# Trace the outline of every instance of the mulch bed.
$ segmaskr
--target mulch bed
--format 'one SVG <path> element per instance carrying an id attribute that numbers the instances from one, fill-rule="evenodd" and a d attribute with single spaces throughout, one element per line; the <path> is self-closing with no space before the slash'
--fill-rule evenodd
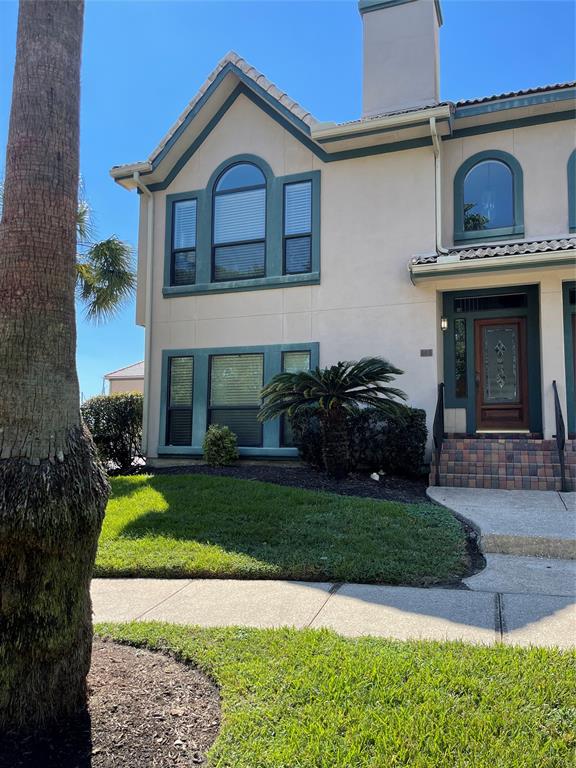
<path id="1" fill-rule="evenodd" d="M 192 474 L 217 475 L 250 480 L 255 480 L 311 490 L 331 492 L 343 495 L 366 497 L 375 499 L 408 503 L 431 503 L 426 495 L 427 477 L 412 479 L 383 475 L 378 482 L 370 478 L 368 473 L 362 474 L 352 474 L 344 480 L 337 481 L 320 471 L 301 465 L 290 466 L 285 464 L 274 464 L 240 464 L 228 467 L 217 468 L 201 464 L 184 465 L 169 467 L 143 467 L 138 471 L 153 474 Z"/>
<path id="2" fill-rule="evenodd" d="M 220 701 L 218 687 L 198 670 L 162 654 L 95 639 L 89 678 L 89 715 L 74 724 L 32 740 L 19 738 L 0 739 L 0 768 L 188 768 L 204 765 L 206 752 L 216 738 L 220 724 Z"/>

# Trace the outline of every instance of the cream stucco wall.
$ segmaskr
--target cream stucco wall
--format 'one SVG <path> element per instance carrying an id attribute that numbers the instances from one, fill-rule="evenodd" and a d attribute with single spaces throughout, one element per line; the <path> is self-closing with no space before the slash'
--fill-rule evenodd
<path id="1" fill-rule="evenodd" d="M 382 355 L 405 372 L 396 383 L 408 393 L 410 404 L 425 409 L 431 427 L 438 384 L 442 377 L 441 291 L 508 284 L 509 276 L 479 276 L 411 284 L 407 266 L 412 254 L 434 251 L 434 161 L 431 147 L 383 154 L 324 164 L 289 133 L 241 95 L 166 190 L 155 193 L 154 245 L 151 321 L 146 332 L 151 335 L 148 456 L 157 456 L 160 408 L 162 350 L 319 341 L 321 366 L 369 355 Z M 321 170 L 321 285 L 218 294 L 163 298 L 165 195 L 204 188 L 215 168 L 226 159 L 241 153 L 253 153 L 267 162 L 276 176 L 313 170 Z M 556 235 L 567 231 L 566 163 L 571 150 L 568 125 L 561 123 L 444 142 L 444 239 L 449 243 L 452 218 L 452 178 L 462 160 L 480 150 L 493 147 L 512 152 L 524 167 L 526 235 Z M 543 345 L 543 390 L 546 400 L 544 420 L 546 432 L 551 434 L 548 391 L 554 377 L 564 386 L 564 362 L 558 332 L 561 280 L 571 278 L 570 270 L 529 272 L 517 271 L 512 278 L 515 284 L 538 284 L 541 288 L 541 314 Z M 139 276 L 145 273 L 145 249 L 140 248 Z M 139 317 L 143 317 L 143 286 L 139 290 Z M 147 227 L 140 223 L 141 244 Z M 421 356 L 421 350 L 432 350 L 432 356 Z"/>

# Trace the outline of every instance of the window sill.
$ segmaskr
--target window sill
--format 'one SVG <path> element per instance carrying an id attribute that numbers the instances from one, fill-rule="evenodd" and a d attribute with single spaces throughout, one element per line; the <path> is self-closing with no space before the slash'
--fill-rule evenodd
<path id="1" fill-rule="evenodd" d="M 298 458 L 298 449 L 285 447 L 284 448 L 272 447 L 239 447 L 238 450 L 240 457 L 269 458 Z M 203 457 L 203 448 L 200 446 L 158 446 L 158 456 L 184 456 Z"/>
<path id="2" fill-rule="evenodd" d="M 457 245 L 469 243 L 482 243 L 493 240 L 518 239 L 524 237 L 524 227 L 517 226 L 488 230 L 479 230 L 459 232 L 454 232 L 454 244 Z"/>
<path id="3" fill-rule="evenodd" d="M 176 286 L 163 286 L 163 297 L 187 296 L 197 294 L 205 294 L 260 290 L 279 288 L 301 285 L 311 285 L 320 283 L 320 272 L 311 272 L 302 274 L 274 276 L 232 281 Z"/>

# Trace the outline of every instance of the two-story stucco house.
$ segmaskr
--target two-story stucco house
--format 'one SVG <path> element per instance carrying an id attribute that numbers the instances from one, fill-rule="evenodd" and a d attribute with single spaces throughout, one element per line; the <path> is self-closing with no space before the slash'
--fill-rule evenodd
<path id="1" fill-rule="evenodd" d="M 426 410 L 431 434 L 440 391 L 444 383 L 444 442 L 440 467 L 442 484 L 538 489 L 558 487 L 557 414 L 561 412 L 570 434 L 575 433 L 576 245 L 576 156 L 575 83 L 554 85 L 453 103 L 439 100 L 438 30 L 442 22 L 440 4 L 431 0 L 360 0 L 364 33 L 363 116 L 342 124 L 320 122 L 235 53 L 225 56 L 147 161 L 112 168 L 114 181 L 140 193 L 137 322 L 146 329 L 144 450 L 150 461 L 200 456 L 203 435 L 209 423 L 227 424 L 235 431 L 244 457 L 287 458 L 298 454 L 279 424 L 257 422 L 260 386 L 278 372 L 378 354 L 405 371 L 397 384 L 408 393 L 410 404 Z M 575 454 L 570 440 L 565 454 L 568 473 Z"/>

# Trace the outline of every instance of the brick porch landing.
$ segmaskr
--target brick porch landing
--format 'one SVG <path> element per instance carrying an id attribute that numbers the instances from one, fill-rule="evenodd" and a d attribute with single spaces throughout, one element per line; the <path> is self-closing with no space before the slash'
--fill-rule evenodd
<path id="1" fill-rule="evenodd" d="M 440 460 L 440 485 L 448 487 L 478 488 L 508 490 L 538 490 L 561 491 L 559 458 L 555 440 L 546 440 L 529 437 L 482 436 L 478 437 L 450 437 L 444 440 Z M 576 490 L 576 440 L 567 440 L 565 454 L 566 476 L 569 490 Z M 433 460 L 430 476 L 431 486 L 435 481 L 435 464 Z"/>

